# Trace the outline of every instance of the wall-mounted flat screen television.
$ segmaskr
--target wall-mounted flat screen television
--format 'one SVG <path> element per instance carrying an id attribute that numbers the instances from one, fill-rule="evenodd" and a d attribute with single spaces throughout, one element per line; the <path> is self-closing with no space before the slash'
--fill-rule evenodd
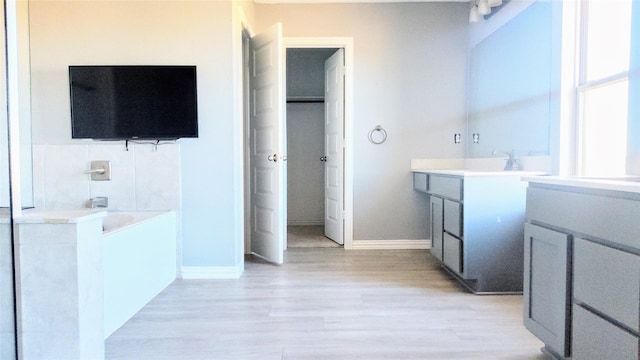
<path id="1" fill-rule="evenodd" d="M 197 93 L 196 66 L 69 66 L 69 78 L 71 98 L 71 112 L 72 138 L 77 139 L 121 140 L 138 139 L 155 139 L 160 140 L 198 137 Z"/>

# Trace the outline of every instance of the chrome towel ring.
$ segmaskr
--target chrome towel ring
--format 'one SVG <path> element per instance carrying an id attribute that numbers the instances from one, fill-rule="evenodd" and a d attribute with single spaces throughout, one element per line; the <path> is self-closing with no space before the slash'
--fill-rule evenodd
<path id="1" fill-rule="evenodd" d="M 387 133 L 385 129 L 380 125 L 378 125 L 370 131 L 368 135 L 369 141 L 373 144 L 381 144 L 385 142 L 387 138 Z"/>

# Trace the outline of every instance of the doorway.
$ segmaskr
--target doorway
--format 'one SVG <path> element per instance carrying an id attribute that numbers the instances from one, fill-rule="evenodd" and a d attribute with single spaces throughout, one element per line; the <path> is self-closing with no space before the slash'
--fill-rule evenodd
<path id="1" fill-rule="evenodd" d="M 353 80 L 353 38 L 284 38 L 284 48 L 324 48 L 343 49 L 344 55 L 344 70 L 341 74 L 344 82 L 342 86 L 344 92 L 342 99 L 344 119 L 340 126 L 341 141 L 339 141 L 343 171 L 340 177 L 341 182 L 344 186 L 341 192 L 343 199 L 340 208 L 341 223 L 345 249 L 351 249 L 353 236 L 353 157 L 352 150 L 353 134 L 352 96 Z M 256 224 L 257 219 L 252 217 L 251 188 L 250 180 L 254 177 L 249 163 L 250 146 L 252 142 L 250 138 L 251 130 L 251 123 L 250 119 L 252 112 L 250 105 L 257 101 L 250 99 L 249 93 L 256 93 L 250 90 L 251 81 L 245 81 L 245 168 L 245 253 L 248 254 L 252 252 L 251 226 Z M 244 59 L 245 77 L 249 72 L 249 68 L 255 69 Z M 281 152 L 283 159 L 287 159 L 286 140 Z M 274 222 L 281 221 L 286 224 L 286 213 L 282 213 L 282 217 Z M 286 246 L 286 235 L 283 234 L 281 240 Z M 282 166 L 286 168 L 285 162 L 279 162 Z M 284 105 L 285 101 L 284 95 L 281 100 Z M 281 210 L 284 212 L 286 201 Z M 282 181 L 286 183 L 286 178 Z"/>
<path id="2" fill-rule="evenodd" d="M 330 58 L 335 55 L 339 48 L 286 48 L 286 135 L 288 160 L 287 169 L 287 247 L 337 247 L 342 245 L 343 241 L 342 229 L 337 229 L 333 232 L 328 229 L 325 223 L 330 206 L 326 198 L 327 169 L 328 167 L 326 149 L 326 109 L 328 105 L 325 101 L 326 83 L 325 65 Z"/>

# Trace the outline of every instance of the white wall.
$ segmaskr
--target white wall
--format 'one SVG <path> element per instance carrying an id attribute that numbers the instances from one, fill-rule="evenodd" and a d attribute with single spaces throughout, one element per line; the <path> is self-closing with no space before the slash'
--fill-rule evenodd
<path id="1" fill-rule="evenodd" d="M 180 139 L 180 167 L 171 170 L 181 175 L 183 258 L 184 266 L 207 266 L 232 267 L 242 263 L 241 217 L 237 215 L 241 205 L 242 181 L 237 162 L 237 127 L 234 123 L 234 53 L 232 32 L 233 10 L 231 1 L 32 1 L 31 6 L 32 94 L 33 112 L 33 142 L 37 145 L 77 145 L 78 141 L 71 140 L 68 79 L 68 66 L 88 64 L 185 64 L 197 66 L 198 85 L 199 139 Z M 252 16 L 252 6 L 245 5 L 245 10 Z M 84 161 L 70 157 L 69 162 Z"/>
<path id="2" fill-rule="evenodd" d="M 633 4 L 632 27 L 632 33 L 630 77 L 629 98 L 629 117 L 628 140 L 627 171 L 628 175 L 640 175 L 640 0 L 634 0 Z"/>
<path id="3" fill-rule="evenodd" d="M 453 133 L 462 133 L 465 128 L 465 89 L 468 22 L 468 3 L 405 3 L 399 4 L 256 5 L 256 30 L 261 30 L 276 22 L 283 22 L 284 37 L 354 37 L 354 240 L 427 239 L 426 199 L 413 191 L 410 164 L 412 158 L 464 157 L 464 145 L 453 143 Z M 381 145 L 372 145 L 367 138 L 368 131 L 380 123 L 389 133 L 388 141 Z"/>

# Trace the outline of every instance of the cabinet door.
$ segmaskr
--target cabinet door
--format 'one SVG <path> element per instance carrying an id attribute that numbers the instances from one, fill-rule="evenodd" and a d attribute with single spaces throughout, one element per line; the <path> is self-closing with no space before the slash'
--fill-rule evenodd
<path id="1" fill-rule="evenodd" d="M 431 254 L 441 261 L 443 260 L 443 216 L 444 212 L 443 207 L 443 199 L 435 196 L 430 196 L 430 214 L 431 236 L 432 241 Z"/>
<path id="2" fill-rule="evenodd" d="M 525 224 L 524 283 L 523 295 L 524 307 L 524 324 L 530 331 L 545 343 L 547 349 L 561 356 L 568 357 L 570 353 L 570 341 L 568 336 L 570 329 L 570 293 L 569 274 L 570 239 L 568 235 L 530 224 Z"/>

